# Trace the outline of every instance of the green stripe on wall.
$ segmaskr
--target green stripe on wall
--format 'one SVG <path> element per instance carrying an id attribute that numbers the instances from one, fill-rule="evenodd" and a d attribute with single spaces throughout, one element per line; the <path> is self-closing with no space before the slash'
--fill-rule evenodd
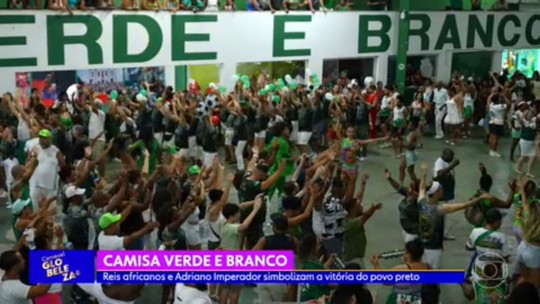
<path id="1" fill-rule="evenodd" d="M 185 90 L 187 87 L 187 80 L 188 82 L 187 75 L 187 70 L 188 72 L 187 66 L 181 65 L 183 66 L 175 66 L 175 89 L 176 91 Z"/>

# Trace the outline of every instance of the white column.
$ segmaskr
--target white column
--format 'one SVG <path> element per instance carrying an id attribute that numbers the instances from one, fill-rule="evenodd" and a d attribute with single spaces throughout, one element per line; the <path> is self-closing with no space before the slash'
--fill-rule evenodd
<path id="1" fill-rule="evenodd" d="M 166 65 L 164 68 L 165 84 L 168 85 L 175 87 L 176 81 L 176 79 L 175 66 L 170 65 Z"/>
<path id="2" fill-rule="evenodd" d="M 372 77 L 377 81 L 381 81 L 382 83 L 386 85 L 387 84 L 388 76 L 388 64 L 389 56 L 385 54 L 382 54 L 374 59 L 373 72 Z"/>
<path id="3" fill-rule="evenodd" d="M 16 71 L 7 69 L 0 72 L 0 76 L 2 80 L 1 82 L 0 80 L 0 94 L 3 94 L 7 92 L 11 92 L 14 96 L 15 95 L 16 89 Z"/>
<path id="4" fill-rule="evenodd" d="M 501 73 L 502 71 L 502 56 L 503 52 L 497 51 L 496 51 L 492 53 L 492 59 L 491 68 L 490 72 L 494 72 Z"/>
<path id="5" fill-rule="evenodd" d="M 236 74 L 236 63 L 232 62 L 233 63 L 230 62 L 226 63 L 220 64 L 220 85 L 226 87 L 228 91 L 232 91 L 234 88 L 235 82 L 232 75 Z"/>
<path id="6" fill-rule="evenodd" d="M 435 71 L 435 80 L 437 81 L 448 82 L 451 80 L 452 70 L 452 53 L 447 51 L 443 51 L 437 55 Z"/>
<path id="7" fill-rule="evenodd" d="M 323 68 L 323 60 L 321 59 L 314 59 L 306 62 L 306 71 L 309 70 L 312 74 L 316 74 L 322 82 Z M 308 82 L 307 81 L 311 75 L 307 75 L 307 72 L 304 78 L 306 82 Z"/>

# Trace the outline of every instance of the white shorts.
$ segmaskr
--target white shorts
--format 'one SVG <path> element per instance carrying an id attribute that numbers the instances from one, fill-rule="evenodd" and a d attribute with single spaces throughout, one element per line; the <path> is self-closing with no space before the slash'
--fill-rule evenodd
<path id="1" fill-rule="evenodd" d="M 158 132 L 160 133 L 154 133 L 154 138 L 158 141 L 160 145 L 162 144 L 163 140 L 164 133 L 162 132 Z"/>
<path id="2" fill-rule="evenodd" d="M 215 153 L 203 152 L 203 166 L 207 167 L 208 168 L 211 166 L 217 153 Z"/>
<path id="3" fill-rule="evenodd" d="M 426 249 L 425 248 L 424 253 L 422 260 L 424 263 L 428 263 L 433 269 L 440 269 L 442 261 L 442 256 L 443 252 L 442 249 L 432 250 L 434 249 Z"/>
<path id="4" fill-rule="evenodd" d="M 191 136 L 188 138 L 189 156 L 190 156 L 197 159 L 200 159 L 202 154 L 201 153 L 201 148 L 197 145 L 197 141 L 195 136 Z"/>
<path id="5" fill-rule="evenodd" d="M 298 136 L 298 121 L 292 121 L 291 124 L 292 124 L 292 128 L 291 133 L 289 139 L 291 142 L 295 142 L 297 140 Z"/>
<path id="6" fill-rule="evenodd" d="M 14 179 L 12 174 L 12 170 L 15 166 L 19 165 L 19 162 L 17 158 L 9 158 L 4 160 L 3 159 L 2 164 L 4 169 L 6 180 L 6 185 L 8 186 L 14 182 Z"/>
<path id="7" fill-rule="evenodd" d="M 227 128 L 225 132 L 225 146 L 231 146 L 232 144 L 233 139 L 234 135 L 234 129 L 232 128 Z"/>
<path id="8" fill-rule="evenodd" d="M 266 130 L 262 130 L 264 131 L 256 132 L 254 137 L 258 139 L 266 139 Z"/>
<path id="9" fill-rule="evenodd" d="M 189 157 L 190 153 L 190 149 L 187 149 L 184 148 L 180 149 L 177 153 L 178 156 L 182 158 L 186 158 Z"/>
<path id="10" fill-rule="evenodd" d="M 163 140 L 162 146 L 170 147 L 174 147 L 176 146 L 175 142 L 175 138 L 174 133 L 171 138 L 168 140 Z"/>
<path id="11" fill-rule="evenodd" d="M 402 233 L 404 240 L 404 242 L 407 243 L 414 240 L 418 238 L 418 235 L 410 234 L 406 232 L 403 230 L 402 229 Z"/>
<path id="12" fill-rule="evenodd" d="M 298 133 L 297 144 L 300 145 L 308 145 L 309 142 L 311 138 L 312 134 L 312 132 L 309 132 L 301 131 Z"/>
<path id="13" fill-rule="evenodd" d="M 520 138 L 519 145 L 521 153 L 521 156 L 528 157 L 535 157 L 536 155 L 536 148 L 535 141 L 532 141 L 521 139 Z"/>

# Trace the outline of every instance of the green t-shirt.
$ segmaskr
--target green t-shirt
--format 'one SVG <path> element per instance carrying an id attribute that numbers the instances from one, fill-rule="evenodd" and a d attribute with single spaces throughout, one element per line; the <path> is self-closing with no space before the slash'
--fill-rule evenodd
<path id="1" fill-rule="evenodd" d="M 479 284 L 475 282 L 473 285 L 475 294 L 474 304 L 478 304 L 491 303 L 502 304 L 506 303 L 505 298 L 507 294 L 507 287 L 504 283 L 498 287 L 492 288 L 486 288 L 487 283 Z M 498 298 L 497 302 L 492 302 L 491 299 L 494 292 Z"/>
<path id="2" fill-rule="evenodd" d="M 327 285 L 311 284 L 300 284 L 301 301 L 306 301 L 318 299 L 325 295 L 329 295 L 331 290 Z M 304 270 L 325 270 L 324 265 L 318 261 L 309 260 L 303 262 L 301 269 Z"/>
<path id="3" fill-rule="evenodd" d="M 228 250 L 240 250 L 241 244 L 241 235 L 239 231 L 240 223 L 226 223 L 222 226 L 221 235 L 221 248 Z"/>
<path id="4" fill-rule="evenodd" d="M 141 140 L 139 140 L 129 147 L 129 151 L 139 150 L 140 156 L 137 163 L 139 170 L 142 170 L 144 163 L 144 150 L 147 149 L 149 150 L 149 169 L 148 176 L 152 175 L 158 164 L 158 160 L 160 152 L 160 145 L 158 141 L 154 138 L 151 143 L 151 147 L 146 147 L 145 142 Z"/>
<path id="5" fill-rule="evenodd" d="M 263 193 L 261 186 L 261 182 L 252 180 L 246 177 L 242 182 L 239 189 L 238 193 L 240 202 L 246 202 L 255 200 L 256 196 Z M 266 219 L 266 204 L 263 204 L 257 213 L 255 217 L 251 223 L 250 228 L 246 232 L 246 234 L 258 234 L 262 228 L 264 223 Z M 241 209 L 241 221 L 248 217 L 253 210 L 253 206 L 248 208 Z"/>
<path id="6" fill-rule="evenodd" d="M 362 258 L 365 256 L 367 239 L 366 238 L 365 230 L 358 217 L 353 218 L 351 217 L 346 217 L 343 222 L 344 233 L 343 248 L 343 258 L 346 262 L 356 258 Z"/>

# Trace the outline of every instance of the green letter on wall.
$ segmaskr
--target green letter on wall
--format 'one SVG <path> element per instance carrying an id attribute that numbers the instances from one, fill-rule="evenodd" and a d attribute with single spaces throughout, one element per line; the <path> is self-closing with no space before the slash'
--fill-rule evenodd
<path id="1" fill-rule="evenodd" d="M 87 48 L 88 64 L 103 64 L 103 54 L 102 49 L 97 41 L 101 36 L 103 29 L 100 21 L 97 17 L 90 15 L 77 15 L 71 16 L 49 15 L 47 18 L 47 33 L 48 55 L 48 65 L 65 65 L 65 45 L 72 44 L 82 44 Z M 64 32 L 64 24 L 78 24 L 86 27 L 86 34 L 79 36 L 66 36 Z"/>
<path id="2" fill-rule="evenodd" d="M 409 14 L 409 27 L 412 21 L 418 21 L 421 23 L 421 27 L 416 29 L 409 28 L 409 37 L 414 36 L 419 36 L 421 41 L 420 45 L 422 50 L 429 50 L 430 42 L 428 32 L 431 26 L 431 21 L 430 17 L 426 14 Z"/>
<path id="3" fill-rule="evenodd" d="M 454 49 L 461 49 L 461 44 L 456 20 L 455 15 L 446 15 L 446 17 L 442 27 L 437 41 L 435 46 L 435 50 L 442 50 L 445 44 L 452 44 Z"/>
<path id="4" fill-rule="evenodd" d="M 475 46 L 476 35 L 477 33 L 482 43 L 482 47 L 491 48 L 493 43 L 494 21 L 494 15 L 487 15 L 486 25 L 484 29 L 477 15 L 470 14 L 468 19 L 467 40 L 466 48 L 474 48 Z"/>
<path id="5" fill-rule="evenodd" d="M 540 34 L 536 37 L 537 38 L 533 37 L 533 28 L 536 22 L 540 22 L 540 15 L 536 14 L 531 17 L 528 21 L 526 25 L 526 29 L 525 33 L 527 41 L 530 45 L 535 46 L 540 45 Z M 538 25 L 534 28 L 539 28 L 540 25 Z M 538 30 L 534 31 L 538 34 Z"/>
<path id="6" fill-rule="evenodd" d="M 113 63 L 126 63 L 147 62 L 154 58 L 160 51 L 163 41 L 163 35 L 160 26 L 152 17 L 145 15 L 115 15 L 113 18 Z M 138 54 L 128 54 L 128 23 L 136 23 L 142 26 L 146 30 L 149 39 L 146 46 L 143 51 Z"/>
<path id="7" fill-rule="evenodd" d="M 521 23 L 519 19 L 516 15 L 504 15 L 506 16 L 502 17 L 499 23 L 498 29 L 497 33 L 499 42 L 500 42 L 501 46 L 505 47 L 509 47 L 514 46 L 516 45 L 520 38 L 520 34 L 516 33 L 513 36 L 513 37 L 508 40 L 506 38 L 505 34 L 506 28 L 506 24 L 510 22 L 515 23 L 513 24 L 517 27 L 521 27 Z"/>
<path id="8" fill-rule="evenodd" d="M 0 58 L 0 67 L 8 67 L 31 66 L 37 66 L 37 58 L 33 57 L 27 57 L 25 58 Z M 3 15 L 0 19 L 0 24 L 7 24 L 11 25 L 20 24 L 35 24 L 35 17 L 31 15 Z M 26 45 L 27 38 L 23 36 L 12 36 L 10 37 L 0 37 L 0 47 L 5 46 Z"/>
<path id="9" fill-rule="evenodd" d="M 285 49 L 285 40 L 298 40 L 305 39 L 305 32 L 285 32 L 285 24 L 288 22 L 311 22 L 312 18 L 310 15 L 295 16 L 283 15 L 278 16 L 274 16 L 274 24 L 273 47 L 273 57 L 307 56 L 311 55 L 310 49 L 291 49 L 289 50 Z"/>
<path id="10" fill-rule="evenodd" d="M 217 52 L 210 52 L 188 53 L 186 51 L 186 42 L 191 41 L 210 41 L 210 34 L 190 34 L 186 33 L 186 23 L 201 22 L 217 22 L 217 15 L 172 15 L 171 27 L 172 43 L 172 60 L 175 61 L 202 60 L 213 60 L 217 59 Z"/>
<path id="11" fill-rule="evenodd" d="M 391 28 L 392 19 L 387 15 L 359 15 L 359 36 L 358 53 L 368 53 L 385 52 L 389 49 L 390 43 L 390 38 L 388 34 Z M 378 37 L 381 41 L 378 46 L 369 46 L 369 37 Z M 370 23 L 381 23 L 380 29 L 373 30 L 369 28 Z"/>

